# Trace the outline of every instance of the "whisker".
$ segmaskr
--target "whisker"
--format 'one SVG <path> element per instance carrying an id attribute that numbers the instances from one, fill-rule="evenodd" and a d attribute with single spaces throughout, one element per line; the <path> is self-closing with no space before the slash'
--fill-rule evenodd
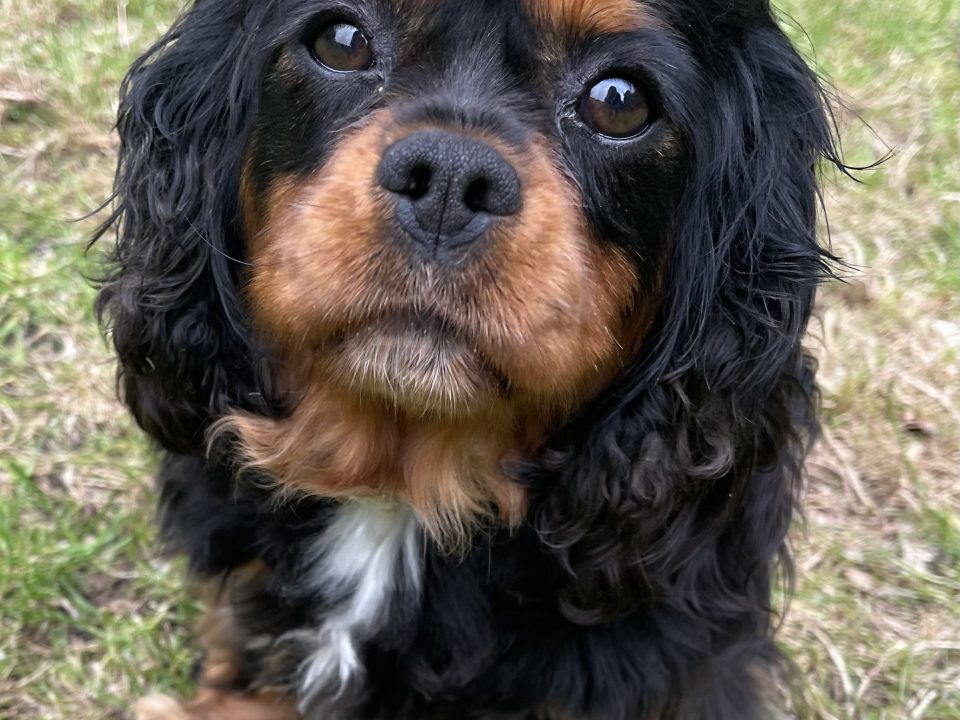
<path id="1" fill-rule="evenodd" d="M 188 216 L 186 220 L 188 224 L 197 237 L 201 239 L 209 248 L 229 261 L 246 266 L 252 266 L 253 264 L 249 262 L 232 256 L 214 245 L 193 223 Z"/>

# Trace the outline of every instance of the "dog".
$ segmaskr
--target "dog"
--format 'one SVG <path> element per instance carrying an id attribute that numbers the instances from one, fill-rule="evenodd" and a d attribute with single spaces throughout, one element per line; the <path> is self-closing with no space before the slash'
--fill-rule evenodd
<path id="1" fill-rule="evenodd" d="M 110 240 L 110 262 L 96 304 L 118 354 L 121 398 L 164 455 L 157 484 L 163 545 L 183 555 L 206 603 L 196 698 L 151 696 L 135 704 L 140 720 L 443 720 L 748 720 L 769 717 L 778 574 L 789 577 L 788 529 L 798 506 L 803 460 L 817 431 L 815 363 L 801 345 L 816 292 L 837 261 L 817 238 L 819 165 L 840 163 L 826 94 L 761 0 L 197 0 L 132 67 L 121 89 L 119 162 L 111 210 L 95 236 Z"/>

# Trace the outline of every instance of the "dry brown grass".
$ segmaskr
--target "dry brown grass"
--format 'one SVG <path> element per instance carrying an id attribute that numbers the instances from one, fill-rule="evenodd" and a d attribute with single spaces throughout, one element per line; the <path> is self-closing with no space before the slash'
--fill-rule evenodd
<path id="1" fill-rule="evenodd" d="M 827 203 L 835 252 L 853 265 L 845 284 L 833 284 L 822 293 L 810 340 L 818 355 L 826 427 L 810 464 L 806 530 L 797 533 L 800 578 L 783 639 L 809 680 L 804 718 L 960 718 L 960 380 L 960 178 L 958 115 L 960 108 L 960 67 L 957 62 L 960 10 L 947 4 L 917 1 L 901 15 L 894 9 L 860 1 L 824 11 L 809 29 L 847 105 L 873 127 L 873 131 L 849 111 L 840 115 L 848 156 L 868 162 L 893 150 L 894 156 L 879 169 L 862 174 L 863 186 L 841 181 L 829 189 Z"/>

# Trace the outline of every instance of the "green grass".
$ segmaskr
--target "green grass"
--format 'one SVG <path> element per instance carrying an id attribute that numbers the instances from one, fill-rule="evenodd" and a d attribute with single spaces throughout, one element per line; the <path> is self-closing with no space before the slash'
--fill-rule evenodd
<path id="1" fill-rule="evenodd" d="M 138 694 L 184 682 L 195 654 L 187 644 L 194 609 L 182 587 L 180 567 L 157 558 L 150 488 L 151 458 L 144 441 L 116 404 L 112 364 L 91 312 L 93 290 L 83 278 L 97 269 L 82 253 L 90 222 L 72 222 L 105 199 L 113 169 L 116 143 L 111 134 L 118 84 L 135 51 L 153 40 L 174 14 L 174 3 L 137 2 L 126 5 L 126 45 L 119 40 L 118 4 L 95 2 L 0 2 L 0 210 L 0 635 L 0 718 L 92 718 L 118 716 Z"/>
<path id="2" fill-rule="evenodd" d="M 862 185 L 837 179 L 827 191 L 835 250 L 858 267 L 846 284 L 833 284 L 822 296 L 809 342 L 820 355 L 826 432 L 810 466 L 807 524 L 795 532 L 800 580 L 781 641 L 806 678 L 806 690 L 792 697 L 795 718 L 960 720 L 960 234 L 960 5 L 953 0 L 843 1 L 790 0 L 782 4 L 794 38 L 836 87 L 849 110 L 838 110 L 847 158 L 866 165 L 892 149 L 895 155 L 881 169 L 861 175 Z M 182 567 L 157 557 L 152 520 L 151 455 L 114 397 L 113 365 L 90 312 L 93 291 L 82 277 L 96 270 L 82 250 L 92 224 L 72 222 L 106 197 L 113 169 L 116 142 L 111 133 L 117 86 L 128 63 L 171 21 L 178 4 L 169 0 L 0 0 L 0 314 L 0 718 L 119 718 L 133 699 L 151 689 L 185 690 L 191 662 L 190 629 L 196 610 L 181 582 Z"/>

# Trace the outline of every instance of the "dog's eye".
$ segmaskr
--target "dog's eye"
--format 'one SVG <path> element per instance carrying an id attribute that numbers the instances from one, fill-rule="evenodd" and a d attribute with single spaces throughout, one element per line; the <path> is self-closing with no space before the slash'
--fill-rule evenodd
<path id="1" fill-rule="evenodd" d="M 315 37 L 312 49 L 315 58 L 323 65 L 329 69 L 342 72 L 360 71 L 368 69 L 372 65 L 373 56 L 369 40 L 359 28 L 346 22 L 334 22 L 323 27 Z"/>
<path id="2" fill-rule="evenodd" d="M 592 85 L 581 99 L 578 110 L 582 118 L 593 130 L 607 137 L 622 139 L 638 135 L 650 124 L 651 111 L 646 94 L 638 85 L 631 81 L 620 77 L 608 77 L 600 80 Z"/>

